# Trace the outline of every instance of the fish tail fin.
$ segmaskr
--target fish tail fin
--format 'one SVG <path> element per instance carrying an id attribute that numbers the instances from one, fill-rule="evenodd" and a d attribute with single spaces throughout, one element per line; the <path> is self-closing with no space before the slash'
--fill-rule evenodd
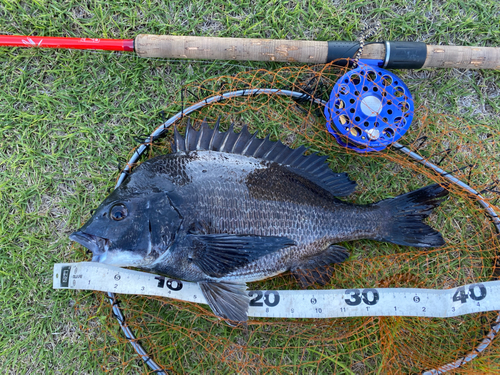
<path id="1" fill-rule="evenodd" d="M 429 216 L 433 209 L 437 207 L 448 193 L 448 191 L 437 183 L 405 194 L 394 198 L 381 201 L 375 204 L 383 210 L 385 216 L 389 218 L 382 234 L 376 237 L 377 240 L 386 241 L 400 245 L 420 247 L 436 247 L 443 246 L 445 243 L 440 233 L 421 221 Z"/>

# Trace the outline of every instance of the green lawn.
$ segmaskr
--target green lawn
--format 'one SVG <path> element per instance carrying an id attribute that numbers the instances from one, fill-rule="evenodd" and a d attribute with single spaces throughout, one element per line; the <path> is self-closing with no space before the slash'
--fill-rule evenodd
<path id="1" fill-rule="evenodd" d="M 222 75 L 233 75 L 253 69 L 277 69 L 284 66 L 276 63 L 179 61 L 162 59 L 142 59 L 128 53 L 0 48 L 0 372 L 5 373 L 99 373 L 115 354 L 114 372 L 121 372 L 121 360 L 130 363 L 125 372 L 143 371 L 127 345 L 114 345 L 113 336 L 120 337 L 107 305 L 99 306 L 100 295 L 52 290 L 52 264 L 86 260 L 85 251 L 69 242 L 68 235 L 81 225 L 104 197 L 118 175 L 117 167 L 136 145 L 133 135 L 148 134 L 163 122 L 158 112 L 166 108 L 168 115 L 179 109 L 179 88 Z M 430 44 L 500 46 L 500 4 L 497 0 L 399 1 L 374 0 L 304 1 L 183 1 L 171 2 L 143 1 L 22 1 L 0 0 L 0 34 L 117 38 L 131 38 L 141 33 L 232 37 L 325 40 L 354 40 L 364 20 L 380 19 L 383 25 L 376 39 L 423 41 Z M 215 360 L 221 357 L 244 361 L 252 374 L 260 371 L 251 352 L 241 354 L 236 348 L 243 335 L 247 345 L 265 351 L 269 372 L 293 373 L 296 365 L 304 363 L 302 373 L 330 372 L 384 373 L 382 364 L 389 359 L 371 346 L 366 331 L 375 336 L 396 328 L 403 332 L 397 339 L 405 341 L 404 332 L 417 332 L 421 325 L 410 319 L 385 319 L 384 332 L 376 319 L 350 321 L 336 330 L 338 336 L 344 328 L 352 333 L 350 347 L 322 347 L 306 353 L 297 349 L 311 344 L 303 325 L 263 325 L 248 333 L 213 324 L 213 318 L 191 307 L 195 315 L 157 301 L 128 298 L 129 311 L 147 311 L 143 318 L 159 331 L 169 329 L 164 335 L 156 333 L 146 345 L 157 346 L 152 352 L 176 362 L 173 366 L 179 372 L 232 372 Z M 498 141 L 500 106 L 499 71 L 449 70 L 397 71 L 410 88 L 417 103 L 435 112 L 463 117 L 457 128 L 467 123 L 489 126 Z M 354 156 L 330 160 L 337 169 L 347 170 L 362 183 L 357 202 L 369 202 L 401 193 L 403 189 L 420 187 L 427 179 L 414 179 L 412 172 L 403 170 L 395 182 L 388 171 L 379 172 L 384 162 Z M 435 326 L 438 335 L 423 334 L 421 345 L 423 351 L 451 345 L 445 342 L 450 336 L 465 349 L 472 349 L 465 327 L 475 327 L 477 335 L 483 334 L 488 322 L 461 326 L 466 320 L 434 321 L 421 327 Z M 436 219 L 457 243 L 465 240 L 455 224 L 462 219 L 474 226 L 488 225 L 472 205 L 456 211 L 461 198 L 453 198 Z M 293 132 L 277 122 L 259 120 L 259 112 L 241 116 L 253 129 L 283 140 Z M 446 284 L 444 268 L 457 262 L 467 268 L 468 257 L 456 259 L 450 250 L 442 264 L 435 288 Z M 368 241 L 350 245 L 354 262 L 365 256 L 359 250 L 375 251 Z M 230 353 L 222 351 L 203 362 L 204 354 L 221 344 L 235 347 Z M 327 151 L 299 135 L 291 138 L 294 146 L 304 143 L 323 152 Z M 498 342 L 482 370 L 492 371 L 493 358 L 499 359 Z M 490 152 L 478 154 L 489 162 L 500 154 L 498 142 Z M 211 338 L 220 336 L 220 341 L 204 344 L 202 332 L 196 337 L 194 332 L 210 331 Z M 270 283 L 276 287 L 297 287 L 282 277 Z M 329 323 L 325 321 L 308 333 L 320 336 Z M 392 254 L 394 247 L 384 243 L 377 254 Z M 357 270 L 346 265 L 343 274 L 352 276 Z M 496 178 L 487 167 L 483 174 L 492 182 Z M 474 277 L 485 277 L 491 264 L 484 260 L 485 273 Z M 374 270 L 380 282 L 384 277 L 382 268 Z M 105 343 L 111 347 L 102 357 L 100 352 Z M 424 263 L 409 264 L 408 269 L 417 269 Z M 90 332 L 80 330 L 81 325 L 94 327 Z M 335 286 L 344 287 L 340 276 Z M 87 323 L 88 313 L 97 318 Z M 358 327 L 367 329 L 356 337 Z M 281 350 L 285 344 L 296 349 Z M 157 313 L 161 307 L 169 311 Z"/>

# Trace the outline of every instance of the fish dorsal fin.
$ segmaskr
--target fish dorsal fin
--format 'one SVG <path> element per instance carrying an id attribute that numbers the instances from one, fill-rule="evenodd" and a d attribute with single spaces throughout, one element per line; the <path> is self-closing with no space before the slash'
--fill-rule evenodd
<path id="1" fill-rule="evenodd" d="M 326 163 L 328 156 L 319 156 L 317 154 L 303 155 L 307 149 L 303 146 L 293 150 L 279 141 L 275 142 L 267 137 L 263 140 L 256 137 L 257 133 L 251 134 L 245 125 L 239 133 L 234 132 L 233 125 L 225 132 L 219 132 L 220 117 L 215 124 L 214 129 L 210 129 L 205 119 L 202 123 L 199 131 L 195 130 L 189 121 L 186 128 L 186 134 L 183 138 L 176 128 L 174 131 L 174 140 L 172 147 L 172 152 L 209 151 L 215 151 L 242 155 L 279 163 L 292 171 L 313 182 L 336 196 L 347 196 L 355 190 L 356 183 L 348 178 L 347 174 L 333 172 Z"/>

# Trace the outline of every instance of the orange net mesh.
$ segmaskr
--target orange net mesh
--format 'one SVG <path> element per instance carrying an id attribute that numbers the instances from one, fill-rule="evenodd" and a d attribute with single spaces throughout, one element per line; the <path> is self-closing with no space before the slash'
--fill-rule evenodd
<path id="1" fill-rule="evenodd" d="M 286 373 L 316 374 L 321 373 L 372 374 L 385 373 L 413 373 L 435 368 L 462 358 L 476 348 L 489 332 L 497 317 L 497 312 L 480 313 L 453 318 L 374 317 L 323 319 L 250 319 L 247 327 L 231 327 L 219 320 L 207 306 L 156 297 L 120 295 L 118 299 L 126 321 L 147 353 L 162 367 L 175 373 Z M 333 171 L 346 172 L 358 183 L 357 191 L 346 200 L 360 204 L 369 203 L 404 193 L 434 183 L 447 183 L 446 178 L 390 146 L 382 152 L 360 154 L 339 145 L 326 129 L 323 107 L 308 100 L 308 96 L 326 101 L 334 84 L 349 69 L 331 65 L 316 67 L 288 67 L 273 71 L 262 70 L 242 73 L 233 77 L 220 77 L 184 87 L 180 99 L 166 107 L 167 117 L 205 99 L 230 91 L 266 88 L 298 91 L 305 94 L 302 101 L 275 94 L 247 95 L 216 101 L 189 115 L 195 129 L 204 118 L 213 123 L 220 115 L 222 131 L 233 123 L 237 129 L 246 124 L 261 137 L 268 135 L 294 148 L 304 144 L 314 151 L 330 156 L 328 161 Z M 449 199 L 432 214 L 428 222 L 442 233 L 447 244 L 441 248 L 427 250 L 365 240 L 342 243 L 352 254 L 346 262 L 335 266 L 335 273 L 325 289 L 377 287 L 451 288 L 465 284 L 488 281 L 499 275 L 499 239 L 494 225 L 474 195 L 451 183 Z M 436 114 L 425 108 L 415 108 L 413 124 L 400 143 L 479 191 L 498 213 L 498 193 L 500 137 L 498 131 L 480 123 L 472 124 L 453 116 Z M 105 370 L 115 373 L 150 372 L 122 334 L 104 293 L 83 293 L 78 306 L 78 315 L 84 317 L 82 325 L 93 351 Z M 495 341 L 475 360 L 454 371 L 462 373 L 500 372 L 500 351 Z M 249 290 L 298 289 L 298 285 L 288 273 L 263 281 L 249 284 Z M 147 158 L 169 152 L 173 129 L 169 128 L 162 139 L 150 144 Z M 182 131 L 186 123 L 185 118 L 176 124 Z"/>

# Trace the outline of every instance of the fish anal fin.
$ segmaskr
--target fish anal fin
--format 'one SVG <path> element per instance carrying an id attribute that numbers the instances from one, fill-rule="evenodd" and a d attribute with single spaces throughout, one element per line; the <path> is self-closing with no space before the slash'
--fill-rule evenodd
<path id="1" fill-rule="evenodd" d="M 336 245 L 331 245 L 321 253 L 303 259 L 301 262 L 291 269 L 293 275 L 303 288 L 307 287 L 315 283 L 322 285 L 327 284 L 331 279 L 334 270 L 330 265 L 344 262 L 349 256 L 348 251 L 343 247 Z"/>
<path id="2" fill-rule="evenodd" d="M 210 234 L 212 235 L 188 235 L 191 242 L 191 250 L 188 255 L 190 260 L 200 268 L 207 275 L 213 277 L 221 277 L 238 268 L 242 267 L 263 256 L 272 253 L 289 246 L 295 245 L 294 241 L 286 237 L 242 235 Z"/>
<path id="3" fill-rule="evenodd" d="M 333 274 L 333 268 L 330 266 L 322 266 L 322 269 L 312 269 L 296 268 L 292 273 L 295 279 L 300 285 L 303 289 L 316 283 L 322 286 L 326 285 L 330 281 Z"/>
<path id="4" fill-rule="evenodd" d="M 229 324 L 234 325 L 240 323 L 246 323 L 249 304 L 249 298 L 246 292 L 246 284 L 238 284 L 207 281 L 202 281 L 198 283 L 209 305 L 215 314 L 221 318 L 229 320 Z"/>

